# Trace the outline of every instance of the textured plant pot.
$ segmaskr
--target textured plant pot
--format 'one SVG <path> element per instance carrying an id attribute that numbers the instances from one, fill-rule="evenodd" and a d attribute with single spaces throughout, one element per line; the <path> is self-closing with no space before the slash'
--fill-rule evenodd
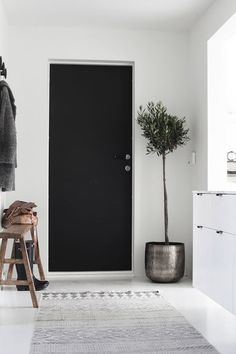
<path id="1" fill-rule="evenodd" d="M 146 242 L 145 257 L 145 268 L 147 277 L 154 282 L 165 283 L 178 282 L 182 278 L 184 274 L 185 264 L 185 249 L 183 243 L 176 243 L 172 242 L 168 245 L 162 242 Z"/>

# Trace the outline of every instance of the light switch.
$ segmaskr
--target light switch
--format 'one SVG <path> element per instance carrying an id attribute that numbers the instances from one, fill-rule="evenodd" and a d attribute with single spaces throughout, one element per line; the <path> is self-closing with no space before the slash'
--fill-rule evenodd
<path id="1" fill-rule="evenodd" d="M 196 163 L 196 152 L 194 151 L 192 151 L 191 162 L 192 165 L 195 165 Z"/>

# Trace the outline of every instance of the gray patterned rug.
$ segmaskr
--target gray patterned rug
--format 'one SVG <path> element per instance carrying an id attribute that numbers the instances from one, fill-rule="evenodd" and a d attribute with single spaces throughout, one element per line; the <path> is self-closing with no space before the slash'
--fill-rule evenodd
<path id="1" fill-rule="evenodd" d="M 31 346 L 31 354 L 39 353 L 70 354 L 84 354 L 127 353 L 131 354 L 138 353 L 151 354 L 155 353 L 170 354 L 182 353 L 189 354 L 199 354 L 218 353 L 187 321 L 184 317 L 171 306 L 156 292 L 129 292 L 90 292 L 68 293 L 43 293 L 41 305 L 39 310 Z"/>

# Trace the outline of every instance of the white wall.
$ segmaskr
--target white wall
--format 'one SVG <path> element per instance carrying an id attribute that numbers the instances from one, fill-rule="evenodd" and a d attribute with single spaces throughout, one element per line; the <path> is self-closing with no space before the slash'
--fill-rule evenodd
<path id="1" fill-rule="evenodd" d="M 48 100 L 48 59 L 79 59 L 135 61 L 135 115 L 140 104 L 145 104 L 150 100 L 162 100 L 167 106 L 170 112 L 178 115 L 187 117 L 187 124 L 191 127 L 188 105 L 188 58 L 187 35 L 183 33 L 162 33 L 154 31 L 128 31 L 79 29 L 43 28 L 17 28 L 12 27 L 9 31 L 9 79 L 15 95 L 18 109 L 17 120 L 18 142 L 18 158 L 19 164 L 16 175 L 16 192 L 8 194 L 8 202 L 18 199 L 36 201 L 40 217 L 40 239 L 44 263 L 46 263 L 46 248 L 48 233 L 48 128 L 49 121 Z M 145 156 L 145 142 L 140 133 L 139 129 L 135 122 L 135 220 L 134 257 L 135 275 L 144 275 L 144 247 L 146 241 L 163 240 L 163 199 L 161 161 L 154 156 Z M 186 243 L 186 253 L 187 273 L 191 272 L 191 240 L 192 236 L 191 227 L 191 181 L 192 167 L 187 163 L 190 158 L 191 142 L 187 147 L 177 150 L 167 161 L 167 185 L 169 190 L 170 230 L 170 240 L 182 241 Z"/>
<path id="2" fill-rule="evenodd" d="M 200 19 L 189 35 L 182 33 L 164 33 L 153 31 L 111 31 L 81 29 L 39 28 L 10 28 L 9 41 L 9 59 L 7 63 L 9 74 L 9 81 L 16 97 L 18 109 L 17 121 L 18 139 L 18 157 L 19 165 L 16 175 L 16 192 L 8 194 L 8 203 L 16 199 L 34 200 L 37 204 L 40 216 L 40 233 L 43 259 L 46 264 L 47 225 L 48 177 L 48 59 L 82 59 L 135 61 L 135 112 L 140 104 L 144 104 L 149 100 L 163 100 L 171 112 L 180 115 L 186 115 L 191 130 L 192 142 L 169 157 L 167 163 L 167 183 L 169 190 L 170 226 L 170 239 L 186 242 L 187 253 L 187 273 L 191 272 L 191 240 L 192 236 L 191 225 L 192 221 L 191 204 L 191 179 L 193 174 L 193 189 L 207 189 L 207 41 L 216 31 L 236 10 L 236 0 L 218 0 Z M 145 142 L 141 136 L 139 128 L 135 125 L 135 251 L 135 275 L 141 275 L 144 271 L 144 245 L 146 241 L 163 239 L 163 222 L 161 161 L 153 156 L 145 156 Z M 0 2 L 0 49 L 6 47 L 5 24 L 3 27 Z M 192 149 L 197 151 L 197 166 L 187 165 Z"/>
<path id="3" fill-rule="evenodd" d="M 3 56 L 4 58 L 3 59 L 5 60 L 5 56 L 7 53 L 7 22 L 5 13 L 3 5 L 2 0 L 0 0 L 0 56 Z"/>
<path id="4" fill-rule="evenodd" d="M 8 60 L 7 53 L 7 44 L 8 34 L 7 30 L 8 30 L 7 22 L 4 8 L 2 2 L 2 0 L 0 0 L 0 55 L 4 61 L 7 66 L 7 58 Z M 0 190 L 0 218 L 2 214 L 2 210 L 4 209 L 5 203 L 5 199 L 6 193 L 2 193 Z M 1 224 L 0 227 L 1 229 Z"/>
<path id="5" fill-rule="evenodd" d="M 191 111 L 194 123 L 193 126 L 193 143 L 197 153 L 197 161 L 196 170 L 193 179 L 193 189 L 197 190 L 208 189 L 208 163 L 207 158 L 208 150 L 207 146 L 208 122 L 207 83 L 207 42 L 215 33 L 236 11 L 236 0 L 217 0 L 204 14 L 192 29 L 189 37 L 190 59 L 191 70 L 190 71 L 190 79 L 192 83 L 192 109 Z"/>
<path id="6" fill-rule="evenodd" d="M 208 188 L 212 190 L 236 190 L 236 177 L 231 175 L 227 177 L 227 169 L 231 169 L 235 170 L 236 166 L 234 162 L 227 163 L 227 153 L 230 151 L 236 151 L 236 94 L 235 90 L 236 74 L 236 69 L 235 65 L 236 59 L 236 15 L 234 15 L 209 39 L 208 44 Z"/>

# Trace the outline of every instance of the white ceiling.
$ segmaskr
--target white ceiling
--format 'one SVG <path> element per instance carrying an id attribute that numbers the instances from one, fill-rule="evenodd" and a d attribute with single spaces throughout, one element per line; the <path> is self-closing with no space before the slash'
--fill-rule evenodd
<path id="1" fill-rule="evenodd" d="M 201 14 L 216 0 L 3 0 L 9 24 L 11 25 L 36 26 L 64 26 L 68 27 L 77 26 L 109 27 L 120 28 L 178 30 L 184 30 L 190 28 Z"/>

